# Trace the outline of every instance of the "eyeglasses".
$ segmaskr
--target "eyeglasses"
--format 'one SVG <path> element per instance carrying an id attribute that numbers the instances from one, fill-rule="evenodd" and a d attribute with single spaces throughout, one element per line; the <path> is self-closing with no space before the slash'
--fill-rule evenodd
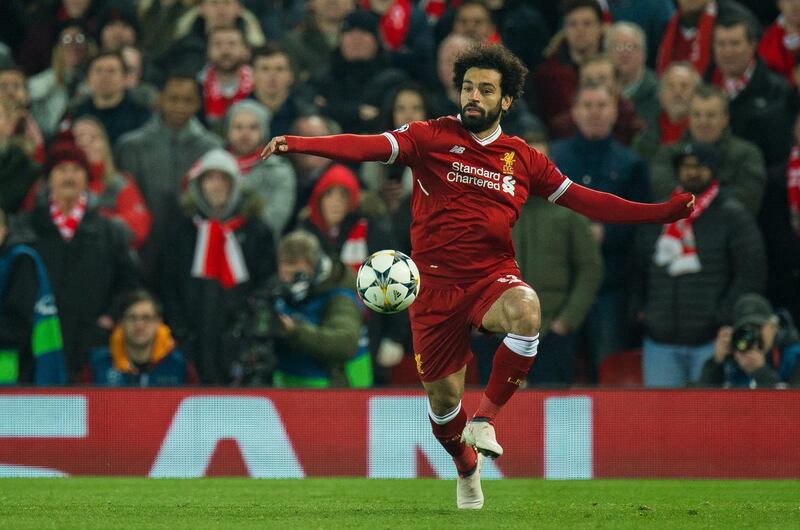
<path id="1" fill-rule="evenodd" d="M 141 322 L 147 324 L 155 322 L 160 318 L 156 315 L 141 315 L 129 314 L 122 317 L 123 322 L 134 324 L 132 323 Z"/>
<path id="2" fill-rule="evenodd" d="M 61 43 L 65 45 L 73 45 L 71 44 L 80 45 L 85 44 L 86 40 L 86 35 L 79 33 L 73 35 L 71 34 L 66 34 L 61 37 Z"/>
<path id="3" fill-rule="evenodd" d="M 641 46 L 636 44 L 616 44 L 611 47 L 618 52 L 630 52 L 639 51 L 641 48 Z"/>

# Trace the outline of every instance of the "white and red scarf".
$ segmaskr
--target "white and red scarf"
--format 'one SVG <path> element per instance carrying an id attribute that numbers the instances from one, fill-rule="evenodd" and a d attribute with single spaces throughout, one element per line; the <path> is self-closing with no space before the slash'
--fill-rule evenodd
<path id="1" fill-rule="evenodd" d="M 696 219 L 700 217 L 717 196 L 719 191 L 719 184 L 715 179 L 710 186 L 696 197 L 696 201 L 694 209 L 688 218 L 664 225 L 662 232 L 656 243 L 656 248 L 653 258 L 657 265 L 667 267 L 667 272 L 671 277 L 700 272 L 701 268 L 701 263 L 697 254 L 696 243 L 692 225 Z M 673 192 L 673 196 L 685 191 L 680 186 Z"/>
<path id="2" fill-rule="evenodd" d="M 790 217 L 791 226 L 797 236 L 800 237 L 800 147 L 796 146 L 792 148 L 787 168 L 787 193 Z"/>
<path id="3" fill-rule="evenodd" d="M 80 197 L 76 205 L 72 207 L 70 211 L 65 213 L 60 210 L 52 199 L 50 200 L 49 211 L 51 219 L 54 224 L 65 241 L 71 241 L 73 238 L 86 212 L 87 196 L 84 192 Z"/>
<path id="4" fill-rule="evenodd" d="M 252 153 L 248 155 L 238 156 L 234 154 L 230 148 L 227 150 L 236 157 L 237 164 L 240 172 L 243 176 L 249 174 L 255 166 L 261 161 L 260 152 L 261 151 L 257 150 Z"/>
<path id="5" fill-rule="evenodd" d="M 252 92 L 254 87 L 253 83 L 252 70 L 249 65 L 242 65 L 239 69 L 239 78 L 238 87 L 236 93 L 230 97 L 226 97 L 223 91 L 222 86 L 218 79 L 215 67 L 209 67 L 207 71 L 203 84 L 204 94 L 205 113 L 208 118 L 216 120 L 222 119 L 230 106 L 239 101 L 244 99 Z"/>
<path id="6" fill-rule="evenodd" d="M 757 64 L 754 58 L 743 73 L 739 76 L 729 77 L 724 77 L 717 67 L 712 75 L 712 82 L 721 89 L 729 101 L 733 100 L 744 91 L 751 80 L 756 68 Z"/>
<path id="7" fill-rule="evenodd" d="M 348 233 L 341 249 L 340 256 L 342 263 L 352 268 L 354 272 L 357 272 L 361 265 L 368 255 L 367 237 L 368 221 L 362 218 L 358 220 Z"/>
<path id="8" fill-rule="evenodd" d="M 782 14 L 764 33 L 758 48 L 759 54 L 769 68 L 783 76 L 793 85 L 795 84 L 794 75 L 794 70 L 797 63 L 797 58 L 800 53 L 800 34 L 787 31 L 785 19 Z"/>
<path id="9" fill-rule="evenodd" d="M 698 73 L 703 75 L 710 64 L 712 45 L 713 29 L 717 14 L 717 3 L 712 0 L 700 17 L 695 32 L 682 32 L 680 25 L 681 14 L 676 12 L 668 24 L 660 46 L 656 64 L 657 72 L 660 76 L 673 61 L 688 60 L 693 64 Z M 690 40 L 690 49 L 688 57 L 675 56 L 675 50 L 678 39 Z"/>
<path id="10" fill-rule="evenodd" d="M 191 272 L 192 277 L 217 280 L 223 288 L 229 289 L 248 280 L 249 274 L 235 231 L 246 222 L 241 216 L 236 216 L 225 222 L 215 219 L 204 219 L 197 217 L 194 220 L 198 230 Z"/>

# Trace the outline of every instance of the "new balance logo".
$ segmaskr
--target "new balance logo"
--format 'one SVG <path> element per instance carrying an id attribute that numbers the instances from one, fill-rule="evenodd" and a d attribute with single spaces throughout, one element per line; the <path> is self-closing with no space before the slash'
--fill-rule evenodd
<path id="1" fill-rule="evenodd" d="M 456 145 L 451 148 L 450 153 L 459 154 L 463 154 L 465 150 L 465 147 Z"/>
<path id="2" fill-rule="evenodd" d="M 517 283 L 522 283 L 522 280 L 515 275 L 509 274 L 507 274 L 503 277 L 501 277 L 496 280 L 497 282 L 504 283 L 512 284 Z"/>

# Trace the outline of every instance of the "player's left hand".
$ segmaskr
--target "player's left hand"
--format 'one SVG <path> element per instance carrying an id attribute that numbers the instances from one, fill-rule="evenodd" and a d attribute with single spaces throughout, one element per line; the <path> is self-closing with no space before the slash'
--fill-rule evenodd
<path id="1" fill-rule="evenodd" d="M 279 318 L 284 331 L 287 335 L 291 334 L 294 330 L 296 326 L 294 319 L 289 316 L 282 314 L 278 314 Z"/>
<path id="2" fill-rule="evenodd" d="M 260 157 L 265 160 L 275 153 L 280 154 L 288 152 L 288 144 L 285 136 L 279 136 L 272 138 L 262 151 Z"/>
<path id="3" fill-rule="evenodd" d="M 668 211 L 664 218 L 660 219 L 661 224 L 671 223 L 689 216 L 694 211 L 696 196 L 690 193 L 680 193 L 670 198 L 671 199 L 666 203 Z"/>

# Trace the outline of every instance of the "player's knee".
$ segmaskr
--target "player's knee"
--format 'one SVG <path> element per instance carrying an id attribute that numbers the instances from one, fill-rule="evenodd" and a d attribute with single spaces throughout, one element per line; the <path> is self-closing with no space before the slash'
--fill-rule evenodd
<path id="1" fill-rule="evenodd" d="M 428 391 L 428 398 L 430 405 L 430 407 L 434 414 L 441 416 L 445 415 L 455 409 L 458 405 L 460 398 L 456 393 L 436 392 Z"/>
<path id="2" fill-rule="evenodd" d="M 524 289 L 519 289 L 508 301 L 506 305 L 506 313 L 510 322 L 510 332 L 515 334 L 527 336 L 534 336 L 539 332 L 541 321 L 540 303 L 537 295 L 532 289 L 526 288 Z"/>

